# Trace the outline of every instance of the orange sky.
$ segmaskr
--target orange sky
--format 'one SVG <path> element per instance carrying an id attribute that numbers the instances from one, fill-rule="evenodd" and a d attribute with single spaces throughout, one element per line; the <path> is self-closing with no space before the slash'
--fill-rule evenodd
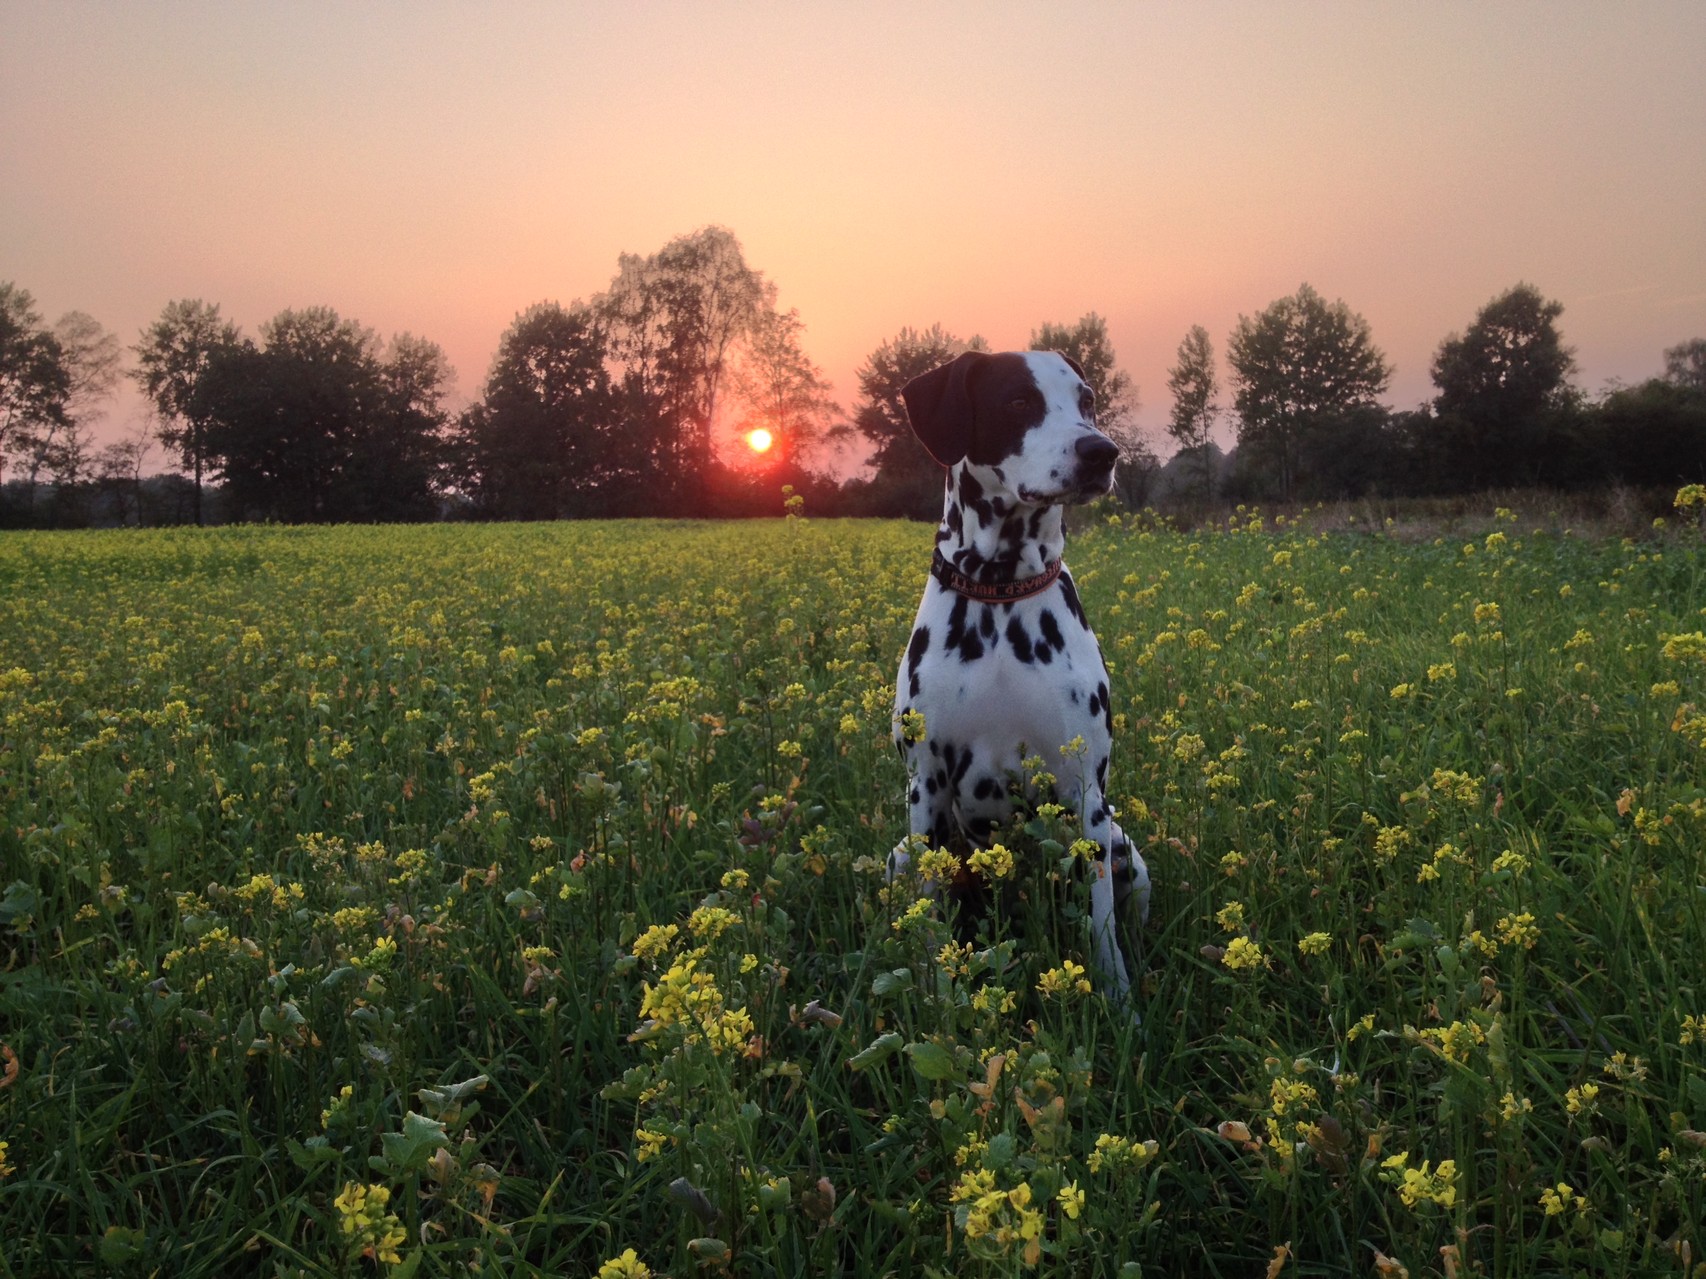
<path id="1" fill-rule="evenodd" d="M 806 323 L 807 346 L 847 405 L 864 355 L 903 325 L 945 327 L 1017 347 L 1038 323 L 1100 310 L 1144 401 L 1140 421 L 1158 430 L 1168 410 L 1164 375 L 1188 326 L 1204 323 L 1222 354 L 1231 325 L 1306 281 L 1364 314 L 1397 370 L 1389 402 L 1407 408 L 1428 397 L 1431 352 L 1493 295 L 1524 279 L 1565 304 L 1561 325 L 1588 389 L 1657 372 L 1663 347 L 1706 332 L 1706 4 L 874 4 L 114 4 L 0 0 L 0 276 L 31 290 L 46 316 L 84 309 L 129 343 L 170 298 L 204 297 L 249 331 L 283 307 L 325 304 L 386 334 L 408 329 L 441 343 L 458 369 L 461 396 L 476 395 L 501 331 L 531 302 L 586 297 L 606 287 L 621 251 L 648 253 L 707 222 L 728 225 Z M 102 430 L 109 439 L 141 411 L 127 396 Z"/>

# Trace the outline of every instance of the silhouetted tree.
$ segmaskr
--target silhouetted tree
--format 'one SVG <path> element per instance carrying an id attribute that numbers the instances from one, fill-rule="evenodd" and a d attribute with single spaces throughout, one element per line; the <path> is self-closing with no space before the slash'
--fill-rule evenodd
<path id="1" fill-rule="evenodd" d="M 866 440 L 874 473 L 859 496 L 859 507 L 864 513 L 935 520 L 942 513 L 943 471 L 914 436 L 900 392 L 914 378 L 949 361 L 967 350 L 988 350 L 988 343 L 977 335 L 964 342 L 934 324 L 923 332 L 907 327 L 872 351 L 856 374 L 861 400 L 855 405 L 848 430 Z"/>
<path id="2" fill-rule="evenodd" d="M 1466 332 L 1448 336 L 1437 350 L 1431 370 L 1439 393 L 1434 403 L 1446 445 L 1464 471 L 1464 487 L 1472 489 L 1535 482 L 1557 476 L 1547 472 L 1559 462 L 1558 441 L 1548 438 L 1562 428 L 1557 412 L 1568 407 L 1574 359 L 1559 337 L 1555 322 L 1564 309 L 1560 303 L 1546 300 L 1533 286 L 1522 282 L 1486 303 Z"/>
<path id="3" fill-rule="evenodd" d="M 1129 504 L 1140 505 L 1159 467 L 1158 459 L 1136 425 L 1134 416 L 1138 407 L 1138 392 L 1129 375 L 1119 367 L 1104 318 L 1092 311 L 1071 326 L 1045 322 L 1031 334 L 1030 349 L 1060 352 L 1077 362 L 1095 398 L 1095 424 L 1122 448 L 1115 487 Z"/>
<path id="4" fill-rule="evenodd" d="M 760 313 L 746 339 L 744 356 L 735 373 L 733 389 L 745 411 L 738 427 L 744 433 L 761 427 L 770 431 L 774 441 L 764 469 L 791 480 L 801 461 L 824 435 L 829 417 L 836 412 L 829 383 L 803 350 L 801 339 L 804 327 L 796 309 L 782 314 L 772 309 Z"/>
<path id="5" fill-rule="evenodd" d="M 701 514 L 708 510 L 714 422 L 736 345 L 774 302 L 774 290 L 745 260 L 739 241 L 726 228 L 711 226 L 673 241 L 651 257 L 623 254 L 610 289 L 594 301 L 623 396 L 625 414 L 650 419 L 658 425 L 652 487 L 662 508 L 680 514 Z"/>
<path id="6" fill-rule="evenodd" d="M 206 424 L 205 451 L 223 473 L 229 495 L 241 511 L 287 522 L 415 519 L 430 512 L 442 394 L 449 370 L 436 346 L 410 338 L 398 339 L 391 361 L 383 358 L 376 334 L 326 307 L 283 311 L 262 327 L 262 348 L 246 340 L 217 349 L 198 378 L 188 416 Z"/>
<path id="7" fill-rule="evenodd" d="M 548 519 L 582 515 L 619 513 L 650 453 L 645 438 L 622 429 L 624 424 L 606 364 L 607 350 L 597 317 L 585 306 L 566 308 L 554 302 L 537 304 L 519 315 L 502 337 L 480 401 L 463 414 L 457 434 L 460 482 L 482 513 L 509 519 Z"/>
<path id="8" fill-rule="evenodd" d="M 1246 474 L 1258 471 L 1274 479 L 1280 499 L 1291 501 L 1298 487 L 1301 454 L 1329 449 L 1336 433 L 1361 430 L 1367 413 L 1390 382 L 1391 370 L 1382 352 L 1373 344 L 1368 322 L 1339 300 L 1329 304 L 1306 283 L 1293 295 L 1277 300 L 1254 318 L 1241 316 L 1229 342 L 1228 353 L 1238 417 L 1239 462 Z"/>
<path id="9" fill-rule="evenodd" d="M 206 436 L 210 423 L 197 393 L 202 378 L 215 357 L 237 346 L 241 338 L 237 326 L 221 318 L 218 305 L 195 299 L 169 301 L 158 319 L 143 332 L 133 349 L 138 362 L 131 375 L 152 404 L 158 425 L 158 437 L 192 476 L 194 484 L 194 518 L 197 525 L 204 523 L 201 496 L 209 464 Z"/>
<path id="10" fill-rule="evenodd" d="M 1176 363 L 1168 374 L 1168 389 L 1174 400 L 1166 430 L 1176 444 L 1189 472 L 1195 472 L 1195 487 L 1204 501 L 1212 500 L 1214 475 L 1219 463 L 1218 453 L 1210 450 L 1212 428 L 1220 407 L 1214 402 L 1218 387 L 1212 344 L 1207 329 L 1197 324 L 1187 332 L 1178 349 Z"/>
<path id="11" fill-rule="evenodd" d="M 6 457 L 31 457 L 70 422 L 68 403 L 73 392 L 72 375 L 59 339 L 44 326 L 30 293 L 10 282 L 0 282 L 0 480 L 3 476 Z"/>
<path id="12" fill-rule="evenodd" d="M 1669 382 L 1701 392 L 1706 393 L 1706 338 L 1695 338 L 1665 350 L 1664 355 L 1665 366 L 1664 379 Z"/>
<path id="13" fill-rule="evenodd" d="M 1592 479 L 1601 482 L 1608 479 L 1636 486 L 1674 486 L 1706 480 L 1706 391 L 1668 377 L 1653 378 L 1637 386 L 1614 391 L 1582 416 L 1584 430 L 1591 438 Z"/>

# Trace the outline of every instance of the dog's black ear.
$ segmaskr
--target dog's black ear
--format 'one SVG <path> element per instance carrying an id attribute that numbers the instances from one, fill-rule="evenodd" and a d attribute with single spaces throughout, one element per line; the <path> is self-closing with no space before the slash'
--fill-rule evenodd
<path id="1" fill-rule="evenodd" d="M 1057 352 L 1080 378 L 1080 380 L 1088 381 L 1083 368 L 1077 360 L 1063 352 Z"/>
<path id="2" fill-rule="evenodd" d="M 931 456 L 944 467 L 952 467 L 965 457 L 970 448 L 974 414 L 971 393 L 971 379 L 986 357 L 979 352 L 965 352 L 950 362 L 913 379 L 903 387 L 901 393 L 912 428 Z"/>

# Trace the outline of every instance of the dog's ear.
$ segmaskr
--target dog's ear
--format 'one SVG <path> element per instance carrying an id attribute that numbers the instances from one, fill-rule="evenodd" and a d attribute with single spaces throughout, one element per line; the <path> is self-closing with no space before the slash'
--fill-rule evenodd
<path id="1" fill-rule="evenodd" d="M 1063 352 L 1055 352 L 1061 356 L 1069 366 L 1079 377 L 1079 378 L 1087 383 L 1087 378 L 1083 368 L 1077 360 Z"/>
<path id="2" fill-rule="evenodd" d="M 950 362 L 913 379 L 902 388 L 901 395 L 914 432 L 934 459 L 945 467 L 952 467 L 965 457 L 970 448 L 974 413 L 971 392 L 971 379 L 986 357 L 978 352 L 965 352 Z"/>

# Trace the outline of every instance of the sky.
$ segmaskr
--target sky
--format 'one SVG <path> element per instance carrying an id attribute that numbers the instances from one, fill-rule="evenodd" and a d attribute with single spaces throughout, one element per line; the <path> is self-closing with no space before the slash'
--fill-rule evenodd
<path id="1" fill-rule="evenodd" d="M 1159 435 L 1170 408 L 1165 376 L 1190 325 L 1203 324 L 1221 356 L 1233 325 L 1306 282 L 1363 315 L 1396 370 L 1387 403 L 1408 409 L 1431 397 L 1432 352 L 1495 295 L 1524 280 L 1564 305 L 1560 326 L 1588 391 L 1657 374 L 1664 348 L 1706 332 L 1706 5 L 1683 3 L 930 3 L 706 3 L 112 4 L 0 0 L 0 277 L 31 291 L 46 319 L 84 310 L 131 345 L 170 299 L 201 297 L 251 333 L 282 308 L 324 304 L 387 335 L 407 330 L 439 342 L 457 370 L 459 399 L 477 397 L 501 332 L 532 302 L 589 298 L 608 286 L 621 252 L 648 253 L 708 223 L 727 226 L 805 324 L 806 349 L 850 407 L 861 362 L 902 327 L 932 325 L 1020 349 L 1038 324 L 1099 312 L 1140 395 L 1139 424 Z M 115 399 L 98 434 L 112 440 L 144 420 L 144 404 L 129 391 Z"/>

